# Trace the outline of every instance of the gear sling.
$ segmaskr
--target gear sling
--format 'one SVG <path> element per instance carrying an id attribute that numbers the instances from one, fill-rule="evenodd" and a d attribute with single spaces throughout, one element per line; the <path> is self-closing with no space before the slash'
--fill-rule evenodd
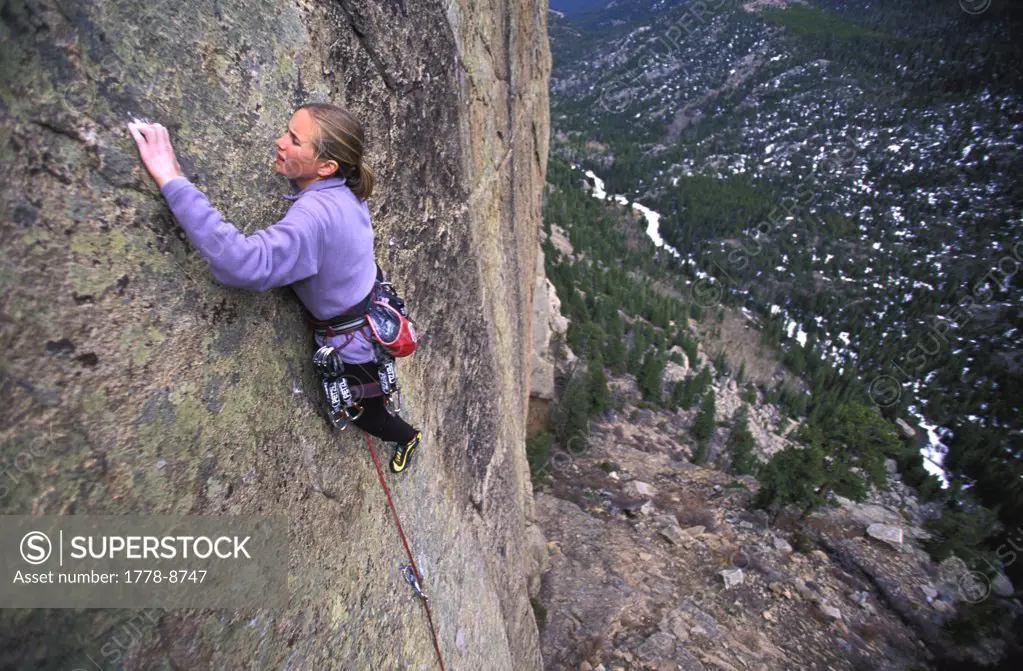
<path id="1" fill-rule="evenodd" d="M 316 334 L 324 338 L 350 334 L 368 325 L 373 335 L 372 340 L 378 379 L 369 391 L 379 386 L 380 394 L 387 398 L 387 403 L 396 414 L 401 412 L 401 396 L 395 369 L 394 359 L 411 355 L 417 347 L 417 333 L 407 313 L 405 303 L 391 283 L 385 281 L 381 267 L 377 264 L 376 280 L 369 294 L 360 302 L 340 315 L 324 320 L 317 320 L 307 311 L 306 315 Z M 370 394 L 360 394 L 356 397 L 344 373 L 344 366 L 337 348 L 326 345 L 317 350 L 313 358 L 329 406 L 328 417 L 332 424 L 342 430 L 346 429 L 349 423 L 359 418 L 363 410 L 358 400 Z M 397 402 L 391 397 L 397 394 Z"/>

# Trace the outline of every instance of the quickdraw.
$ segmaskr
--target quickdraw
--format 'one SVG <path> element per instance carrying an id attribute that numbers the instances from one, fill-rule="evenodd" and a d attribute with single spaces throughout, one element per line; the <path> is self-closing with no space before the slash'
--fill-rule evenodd
<path id="1" fill-rule="evenodd" d="M 362 414 L 364 409 L 355 399 L 344 373 L 344 365 L 337 350 L 331 346 L 323 346 L 314 354 L 313 361 L 320 376 L 323 389 L 329 405 L 328 418 L 333 426 L 342 431 L 346 429 L 349 423 L 358 419 Z"/>
<path id="2" fill-rule="evenodd" d="M 420 584 L 413 568 L 411 565 L 402 565 L 400 568 L 406 581 L 411 587 L 416 594 L 418 596 L 425 600 L 429 599 L 423 590 Z"/>

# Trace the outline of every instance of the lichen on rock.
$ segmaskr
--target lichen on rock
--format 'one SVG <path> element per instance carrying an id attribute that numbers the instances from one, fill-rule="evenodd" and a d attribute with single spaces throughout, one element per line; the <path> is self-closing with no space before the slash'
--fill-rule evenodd
<path id="1" fill-rule="evenodd" d="M 268 226 L 284 215 L 288 185 L 272 171 L 273 144 L 296 105 L 312 100 L 344 104 L 363 121 L 378 188 L 369 202 L 378 242 L 376 259 L 407 295 L 425 344 L 413 358 L 399 363 L 408 414 L 425 429 L 426 442 L 412 471 L 393 481 L 394 498 L 415 551 L 429 566 L 428 588 L 448 668 L 528 669 L 542 665 L 528 590 L 543 562 L 528 526 L 533 502 L 524 451 L 536 257 L 549 128 L 547 89 L 550 65 L 543 3 L 504 1 L 483 8 L 463 1 L 377 4 L 223 0 L 196 2 L 26 0 L 6 4 L 1 16 L 0 150 L 7 168 L 0 190 L 0 284 L 3 288 L 3 463 L 23 450 L 19 437 L 49 430 L 54 447 L 4 496 L 7 514 L 288 514 L 291 520 L 291 604 L 287 612 L 231 613 L 166 611 L 144 624 L 137 644 L 120 651 L 124 667 L 237 668 L 417 668 L 436 659 L 423 614 L 396 570 L 403 554 L 361 435 L 328 431 L 310 363 L 311 338 L 290 290 L 253 294 L 219 286 L 183 235 L 144 169 L 124 124 L 144 116 L 169 128 L 182 169 L 222 214 L 246 234 Z M 4 667 L 69 668 L 89 655 L 102 662 L 103 634 L 134 617 L 123 611 L 50 611 L 33 615 L 4 611 Z M 45 343 L 63 338 L 75 346 L 47 350 Z"/>

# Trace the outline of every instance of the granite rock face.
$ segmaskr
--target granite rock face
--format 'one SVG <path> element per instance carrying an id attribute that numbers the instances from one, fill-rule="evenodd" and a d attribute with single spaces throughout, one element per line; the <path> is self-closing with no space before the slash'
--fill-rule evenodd
<path id="1" fill-rule="evenodd" d="M 532 320 L 532 359 L 530 363 L 530 373 L 531 385 L 528 405 L 527 438 L 532 438 L 548 427 L 550 420 L 550 409 L 555 397 L 555 351 L 558 343 L 553 340 L 556 336 L 563 337 L 567 327 L 567 321 L 560 313 L 560 306 L 554 286 L 546 276 L 543 252 L 541 248 L 536 257 L 536 271 Z"/>
<path id="2" fill-rule="evenodd" d="M 551 349 L 552 334 L 557 332 L 553 327 L 556 319 L 564 319 L 559 312 L 555 313 L 559 305 L 552 310 L 551 294 L 556 300 L 556 293 L 546 276 L 542 249 L 537 255 L 533 313 L 533 359 L 531 365 L 531 398 L 548 401 L 553 400 L 555 395 L 554 374 L 555 366 Z"/>
<path id="3" fill-rule="evenodd" d="M 361 433 L 328 430 L 310 362 L 313 346 L 295 297 L 286 288 L 259 295 L 219 286 L 183 235 L 143 167 L 125 124 L 135 115 L 168 126 L 182 169 L 229 221 L 250 234 L 283 216 L 288 183 L 273 171 L 274 143 L 297 104 L 324 100 L 347 106 L 367 127 L 368 162 L 379 180 L 370 201 L 381 267 L 406 295 L 424 341 L 414 357 L 398 362 L 408 418 L 424 430 L 425 440 L 411 471 L 389 483 L 425 581 L 448 668 L 528 669 L 541 667 L 536 625 L 526 589 L 543 563 L 524 451 L 538 234 L 549 137 L 547 3 L 522 0 L 387 3 L 209 0 L 194 2 L 26 0 L 6 3 L 0 17 L 0 146 L 6 170 L 0 189 L 0 281 L 3 285 L 1 459 L 7 465 L 41 436 L 49 446 L 2 496 L 5 514 L 289 514 L 291 603 L 285 612 L 163 611 L 141 627 L 137 643 L 118 652 L 124 668 L 433 668 L 435 657 L 422 609 L 397 572 L 405 558 Z M 104 664 L 103 637 L 136 614 L 126 611 L 6 611 L 2 616 L 0 668 L 86 667 L 87 655 Z"/>

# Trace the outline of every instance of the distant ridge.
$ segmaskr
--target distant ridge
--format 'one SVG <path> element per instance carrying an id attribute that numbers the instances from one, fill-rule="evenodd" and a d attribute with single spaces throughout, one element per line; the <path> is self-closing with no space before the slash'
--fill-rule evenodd
<path id="1" fill-rule="evenodd" d="M 549 4 L 550 9 L 555 10 L 567 15 L 579 14 L 595 10 L 606 4 L 607 0 L 552 0 Z"/>

